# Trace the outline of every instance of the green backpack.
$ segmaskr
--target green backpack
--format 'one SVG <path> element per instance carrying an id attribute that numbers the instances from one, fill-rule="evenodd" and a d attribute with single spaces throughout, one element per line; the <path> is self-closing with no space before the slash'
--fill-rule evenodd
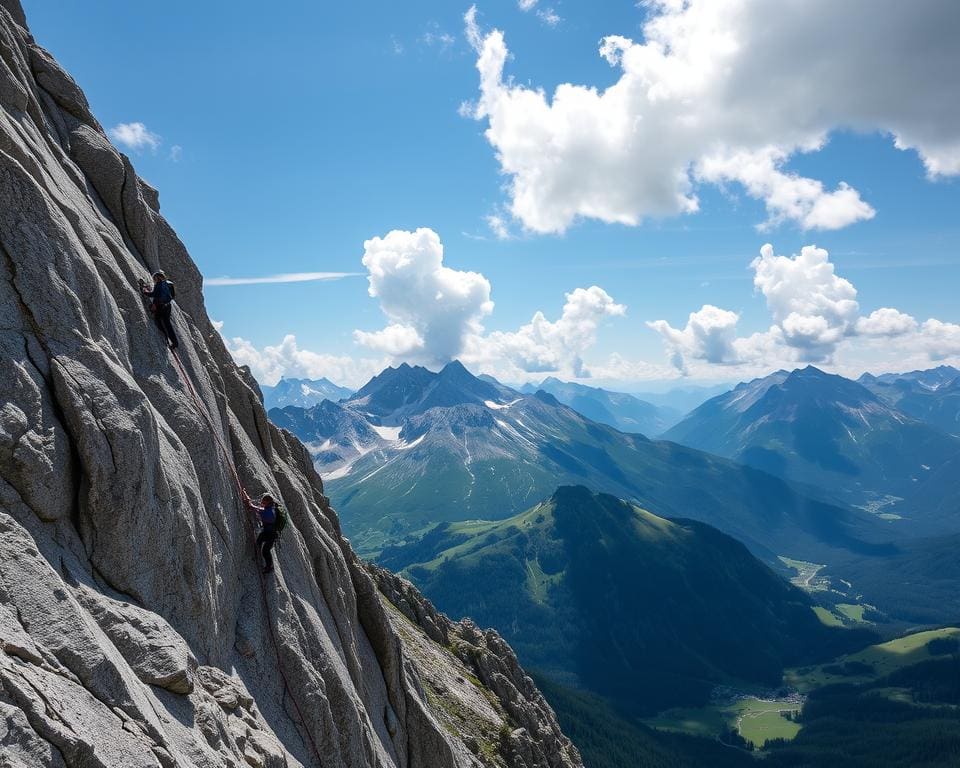
<path id="1" fill-rule="evenodd" d="M 274 529 L 277 536 L 281 534 L 287 525 L 288 521 L 288 514 L 284 507 L 275 503 L 276 520 Z"/>

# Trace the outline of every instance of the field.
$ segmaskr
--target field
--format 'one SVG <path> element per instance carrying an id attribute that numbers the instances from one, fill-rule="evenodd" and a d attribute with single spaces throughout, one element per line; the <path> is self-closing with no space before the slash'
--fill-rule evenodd
<path id="1" fill-rule="evenodd" d="M 852 604 L 840 603 L 835 606 L 836 610 L 851 621 L 858 623 L 864 623 L 868 624 L 872 623 L 864 618 L 864 613 L 868 606 L 857 604 Z"/>
<path id="2" fill-rule="evenodd" d="M 873 607 L 869 605 L 846 603 L 838 603 L 831 608 L 816 606 L 813 609 L 820 621 L 826 626 L 847 627 L 859 625 L 869 625 L 874 623 L 864 618 L 865 611 Z"/>
<path id="3" fill-rule="evenodd" d="M 844 626 L 842 619 L 825 607 L 815 606 L 813 610 L 824 625 L 829 626 L 841 627 Z"/>
<path id="4" fill-rule="evenodd" d="M 767 701 L 752 699 L 745 701 L 738 722 L 738 730 L 744 738 L 761 748 L 770 739 L 780 738 L 792 740 L 802 728 L 799 724 L 785 718 L 780 713 L 784 711 L 800 712 L 800 703 L 796 701 Z"/>
<path id="5" fill-rule="evenodd" d="M 784 718 L 780 713 L 785 711 L 800 712 L 801 700 L 795 697 L 787 699 L 764 699 L 744 696 L 733 701 L 701 708 L 672 709 L 644 721 L 646 725 L 661 730 L 672 731 L 709 738 L 717 738 L 724 729 L 735 729 L 746 739 L 760 748 L 767 740 L 776 738 L 793 739 L 800 730 L 800 725 Z"/>
<path id="6" fill-rule="evenodd" d="M 926 647 L 930 641 L 939 638 L 949 638 L 960 639 L 960 628 L 949 627 L 915 633 L 879 644 L 840 658 L 830 664 L 787 670 L 784 677 L 785 683 L 803 693 L 828 684 L 844 682 L 855 683 L 867 682 L 889 674 L 904 667 L 932 658 Z M 861 672 L 850 674 L 834 674 L 824 668 L 843 666 L 850 663 L 857 665 L 865 665 Z"/>

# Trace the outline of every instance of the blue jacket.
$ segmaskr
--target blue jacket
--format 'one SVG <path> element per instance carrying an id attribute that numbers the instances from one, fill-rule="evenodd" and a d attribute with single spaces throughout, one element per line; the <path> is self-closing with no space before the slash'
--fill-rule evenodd
<path id="1" fill-rule="evenodd" d="M 260 510 L 259 513 L 260 519 L 265 529 L 271 528 L 276 524 L 277 516 L 275 505 L 269 505 Z"/>
<path id="2" fill-rule="evenodd" d="M 169 281 L 163 280 L 154 285 L 153 289 L 145 294 L 153 299 L 159 305 L 165 305 L 171 303 L 174 298 L 174 294 L 175 290 L 173 284 Z"/>

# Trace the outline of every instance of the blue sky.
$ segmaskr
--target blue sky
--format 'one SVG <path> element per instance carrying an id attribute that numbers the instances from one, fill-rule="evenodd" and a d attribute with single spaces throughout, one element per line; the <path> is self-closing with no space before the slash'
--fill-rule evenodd
<path id="1" fill-rule="evenodd" d="M 355 386 L 381 365 L 405 359 L 437 366 L 451 355 L 508 380 L 585 377 L 624 389 L 646 389 L 653 379 L 735 380 L 806 361 L 847 373 L 957 360 L 960 351 L 958 186 L 960 125 L 944 102 L 959 103 L 955 73 L 924 65 L 922 57 L 949 56 L 958 16 L 947 2 L 921 2 L 887 25 L 849 4 L 849 10 L 807 9 L 814 35 L 833 12 L 845 39 L 811 40 L 804 19 L 774 19 L 775 60 L 753 38 L 764 11 L 720 13 L 632 3 L 480 2 L 471 41 L 464 18 L 470 5 L 432 2 L 352 4 L 276 3 L 269 13 L 250 3 L 25 2 L 32 32 L 78 80 L 105 130 L 139 122 L 147 133 L 115 132 L 114 140 L 160 193 L 162 208 L 207 278 L 310 272 L 360 273 L 332 281 L 206 287 L 207 307 L 240 359 L 268 382 L 280 375 L 321 375 Z M 482 109 L 478 59 L 505 54 L 505 76 L 490 76 Z M 555 110 L 554 89 L 567 82 L 578 86 L 576 102 Z M 653 66 L 644 57 L 657 35 L 671 47 Z M 697 212 L 678 213 L 678 196 L 696 197 Z M 616 83 L 628 99 L 592 98 Z M 794 200 L 797 179 L 823 184 Z M 633 41 L 611 43 L 606 61 L 597 50 L 608 35 Z M 657 19 L 688 23 L 681 29 L 643 26 Z M 371 298 L 366 277 L 372 268 L 383 270 Z M 750 267 L 765 242 L 774 246 L 762 265 Z M 796 256 L 813 243 L 830 254 Z M 415 275 L 404 273 L 406 260 L 423 260 Z M 902 62 L 891 76 L 881 69 L 891 57 Z M 633 125 L 632 144 L 621 137 L 620 124 Z M 412 237 L 419 227 L 433 230 L 434 239 Z M 789 196 L 789 214 L 772 206 Z M 854 192 L 831 197 L 845 182 Z"/>

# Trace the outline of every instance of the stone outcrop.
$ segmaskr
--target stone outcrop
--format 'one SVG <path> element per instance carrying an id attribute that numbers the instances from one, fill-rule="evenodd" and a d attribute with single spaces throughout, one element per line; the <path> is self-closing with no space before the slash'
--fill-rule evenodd
<path id="1" fill-rule="evenodd" d="M 0 766 L 208 767 L 219 766 L 507 766 L 518 768 L 576 768 L 580 755 L 559 730 L 554 715 L 499 636 L 445 619 L 404 581 L 361 563 L 343 536 L 304 446 L 268 422 L 250 372 L 236 368 L 204 309 L 200 273 L 160 212 L 159 196 L 108 141 L 77 84 L 31 37 L 18 0 L 0 0 Z M 262 582 L 253 555 L 253 523 L 242 510 L 232 474 L 218 441 L 252 493 L 271 489 L 290 513 L 274 576 Z M 137 279 L 161 267 L 177 282 L 180 358 L 200 401 L 197 407 L 136 290 Z"/>

